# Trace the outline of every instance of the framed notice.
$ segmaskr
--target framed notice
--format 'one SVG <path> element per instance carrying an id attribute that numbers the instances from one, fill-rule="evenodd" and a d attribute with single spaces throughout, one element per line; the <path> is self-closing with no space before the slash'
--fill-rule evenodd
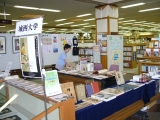
<path id="1" fill-rule="evenodd" d="M 19 37 L 17 37 L 13 36 L 12 39 L 12 43 L 13 53 L 19 53 L 20 48 Z"/>
<path id="2" fill-rule="evenodd" d="M 37 35 L 34 35 L 30 36 L 20 37 L 20 64 L 21 62 L 22 75 L 25 77 L 29 77 L 40 78 L 41 76 L 41 66 L 40 62 L 39 47 L 39 36 Z"/>
<path id="3" fill-rule="evenodd" d="M 6 54 L 6 38 L 4 36 L 0 36 L 0 54 Z"/>

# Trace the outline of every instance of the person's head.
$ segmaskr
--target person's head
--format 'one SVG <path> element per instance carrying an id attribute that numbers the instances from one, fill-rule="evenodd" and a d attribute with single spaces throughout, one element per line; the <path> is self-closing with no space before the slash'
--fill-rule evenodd
<path id="1" fill-rule="evenodd" d="M 67 44 L 65 44 L 64 46 L 64 50 L 67 54 L 70 50 L 71 48 L 71 45 Z"/>

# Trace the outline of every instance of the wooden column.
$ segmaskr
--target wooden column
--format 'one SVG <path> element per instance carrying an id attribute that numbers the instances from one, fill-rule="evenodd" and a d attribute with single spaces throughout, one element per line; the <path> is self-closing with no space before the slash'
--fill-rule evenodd
<path id="1" fill-rule="evenodd" d="M 109 35 L 117 35 L 118 33 L 118 6 L 112 5 L 105 5 L 101 6 L 97 6 L 95 9 L 97 10 L 95 10 L 96 14 L 95 12 L 96 16 L 96 30 L 97 34 L 103 33 Z M 103 68 L 103 69 L 107 69 L 107 54 L 106 51 L 104 55 L 103 52 L 101 56 L 101 61 Z M 98 43 L 98 39 L 97 37 L 97 41 Z"/>

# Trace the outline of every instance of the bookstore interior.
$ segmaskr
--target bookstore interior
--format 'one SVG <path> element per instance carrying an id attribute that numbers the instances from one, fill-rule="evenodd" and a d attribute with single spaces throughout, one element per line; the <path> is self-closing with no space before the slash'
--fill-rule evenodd
<path id="1" fill-rule="evenodd" d="M 28 0 L 1 0 L 0 3 L 0 120 L 91 120 L 126 120 L 130 117 L 138 116 L 144 120 L 149 117 L 146 111 L 156 104 L 160 97 L 160 21 L 159 10 L 160 0 L 70 0 L 54 0 L 50 1 Z M 65 49 L 66 45 L 71 46 Z"/>

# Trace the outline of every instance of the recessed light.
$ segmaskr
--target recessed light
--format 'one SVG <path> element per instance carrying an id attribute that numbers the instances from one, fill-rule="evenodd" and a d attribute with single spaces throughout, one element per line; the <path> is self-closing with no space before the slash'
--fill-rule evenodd
<path id="1" fill-rule="evenodd" d="M 91 19 L 82 20 L 84 21 L 88 21 L 95 20 L 95 18 L 91 18 Z"/>
<path id="2" fill-rule="evenodd" d="M 91 15 L 93 14 L 87 13 L 89 14 L 84 14 L 76 16 L 77 17 L 82 17 Z"/>
<path id="3" fill-rule="evenodd" d="M 50 9 L 42 8 L 38 9 L 42 11 L 43 11 L 56 12 L 62 12 L 59 10 Z"/>
<path id="4" fill-rule="evenodd" d="M 59 20 L 55 20 L 55 22 L 63 21 L 67 19 L 57 19 Z"/>
<path id="5" fill-rule="evenodd" d="M 22 6 L 15 5 L 14 7 L 17 8 L 29 9 L 38 10 L 39 8 L 34 7 Z"/>
<path id="6" fill-rule="evenodd" d="M 4 14 L 4 13 L 0 13 L 0 15 L 9 15 L 11 15 L 6 13 Z"/>
<path id="7" fill-rule="evenodd" d="M 126 8 L 138 6 L 146 4 L 144 3 L 135 3 L 137 4 L 133 4 L 120 7 L 122 8 Z"/>
<path id="8" fill-rule="evenodd" d="M 137 12 L 143 12 L 156 10 L 160 9 L 160 8 L 153 8 L 149 9 L 140 10 Z"/>

